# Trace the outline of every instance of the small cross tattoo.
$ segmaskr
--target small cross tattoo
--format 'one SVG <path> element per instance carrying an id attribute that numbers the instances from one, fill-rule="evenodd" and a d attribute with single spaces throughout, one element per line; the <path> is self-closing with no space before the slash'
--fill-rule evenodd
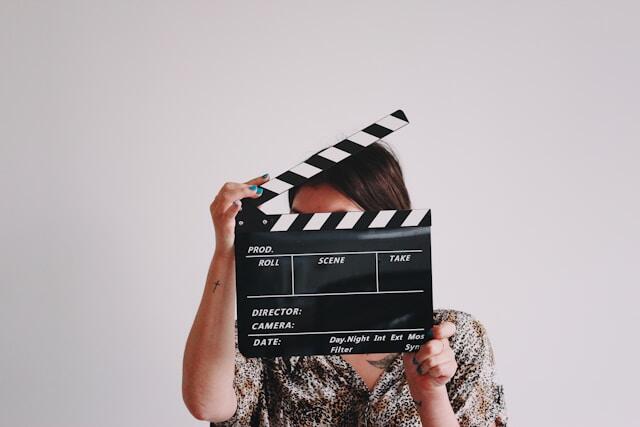
<path id="1" fill-rule="evenodd" d="M 221 284 L 219 280 L 216 280 L 216 282 L 214 284 L 213 292 L 215 293 L 216 290 L 218 286 L 221 286 Z"/>

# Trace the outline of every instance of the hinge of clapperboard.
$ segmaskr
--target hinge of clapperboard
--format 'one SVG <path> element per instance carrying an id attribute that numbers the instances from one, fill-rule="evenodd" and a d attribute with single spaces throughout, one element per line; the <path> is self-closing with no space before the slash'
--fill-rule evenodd
<path id="1" fill-rule="evenodd" d="M 328 148 L 312 156 L 262 185 L 263 193 L 258 199 L 248 198 L 242 200 L 242 209 L 236 217 L 236 231 L 283 231 L 296 229 L 296 220 L 302 220 L 305 229 L 309 229 L 309 221 L 314 221 L 309 214 L 291 214 L 271 215 L 264 212 L 261 208 L 274 198 L 290 190 L 303 184 L 312 177 L 328 169 L 408 124 L 408 120 L 403 110 L 397 110 Z M 407 210 L 405 211 L 381 211 L 376 214 L 388 223 L 394 217 L 392 222 L 404 225 L 431 226 L 430 210 Z M 329 223 L 329 213 L 318 213 L 313 215 L 316 221 L 323 221 L 327 223 L 322 229 Z M 339 213 L 336 219 L 344 219 L 345 213 Z M 361 213 L 355 213 L 354 218 L 358 219 Z M 370 223 L 378 218 L 370 218 Z M 353 223 L 350 228 L 358 228 Z"/>

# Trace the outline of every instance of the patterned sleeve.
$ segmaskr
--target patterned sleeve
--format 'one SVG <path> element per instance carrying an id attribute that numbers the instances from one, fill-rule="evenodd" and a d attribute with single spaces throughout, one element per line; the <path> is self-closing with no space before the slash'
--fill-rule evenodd
<path id="1" fill-rule="evenodd" d="M 454 311 L 450 317 L 443 319 L 453 322 L 456 326 L 456 332 L 450 341 L 455 354 L 458 365 L 457 372 L 447 385 L 450 401 L 461 427 L 485 427 L 494 424 L 498 427 L 506 426 L 508 419 L 503 387 L 499 382 L 496 374 L 494 353 L 488 335 L 484 326 L 470 314 L 458 311 Z"/>
<path id="2" fill-rule="evenodd" d="M 237 399 L 237 407 L 236 411 L 232 417 L 222 422 L 216 423 L 210 423 L 210 426 L 223 427 L 257 425 L 258 409 L 262 394 L 263 376 L 264 366 L 261 358 L 247 358 L 241 354 L 238 348 L 238 342 L 237 319 L 235 326 L 235 366 L 234 387 Z"/>

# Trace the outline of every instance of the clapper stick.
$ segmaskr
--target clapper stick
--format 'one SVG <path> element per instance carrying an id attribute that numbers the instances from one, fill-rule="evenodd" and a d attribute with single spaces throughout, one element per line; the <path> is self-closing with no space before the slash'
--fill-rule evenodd
<path id="1" fill-rule="evenodd" d="M 259 199 L 246 198 L 243 202 L 243 212 L 237 217 L 237 221 L 244 221 L 243 216 L 264 213 L 261 208 L 274 198 L 290 190 L 303 184 L 308 180 L 319 173 L 332 167 L 349 157 L 365 149 L 370 145 L 376 142 L 408 124 L 408 119 L 402 110 L 397 110 L 328 148 L 312 156 L 261 185 L 263 192 Z"/>
<path id="2" fill-rule="evenodd" d="M 267 202 L 366 148 L 409 123 L 403 110 L 397 110 L 336 144 L 314 155 L 264 184 L 261 199 L 244 199 L 243 209 L 236 218 L 236 277 L 239 348 L 246 357 L 273 357 L 277 356 L 415 351 L 428 335 L 432 324 L 431 258 L 430 239 L 431 213 L 427 209 L 304 213 L 268 215 L 259 208 Z"/>

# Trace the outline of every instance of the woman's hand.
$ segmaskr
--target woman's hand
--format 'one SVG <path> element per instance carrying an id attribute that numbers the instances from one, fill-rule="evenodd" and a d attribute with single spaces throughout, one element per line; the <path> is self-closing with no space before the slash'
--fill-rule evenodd
<path id="1" fill-rule="evenodd" d="M 214 226 L 216 238 L 216 253 L 221 256 L 226 257 L 234 256 L 233 251 L 235 219 L 237 214 L 241 209 L 241 203 L 240 199 L 248 197 L 255 198 L 260 197 L 263 191 L 259 186 L 263 184 L 269 180 L 268 173 L 244 183 L 228 182 L 224 184 L 215 197 L 210 206 L 210 210 Z"/>
<path id="2" fill-rule="evenodd" d="M 419 408 L 425 400 L 432 399 L 436 396 L 442 397 L 447 395 L 445 385 L 453 376 L 457 369 L 457 365 L 454 353 L 449 344 L 449 339 L 455 332 L 455 325 L 449 321 L 433 326 L 433 338 L 422 345 L 416 353 L 404 353 L 403 358 L 406 378 L 410 388 L 411 394 Z"/>

